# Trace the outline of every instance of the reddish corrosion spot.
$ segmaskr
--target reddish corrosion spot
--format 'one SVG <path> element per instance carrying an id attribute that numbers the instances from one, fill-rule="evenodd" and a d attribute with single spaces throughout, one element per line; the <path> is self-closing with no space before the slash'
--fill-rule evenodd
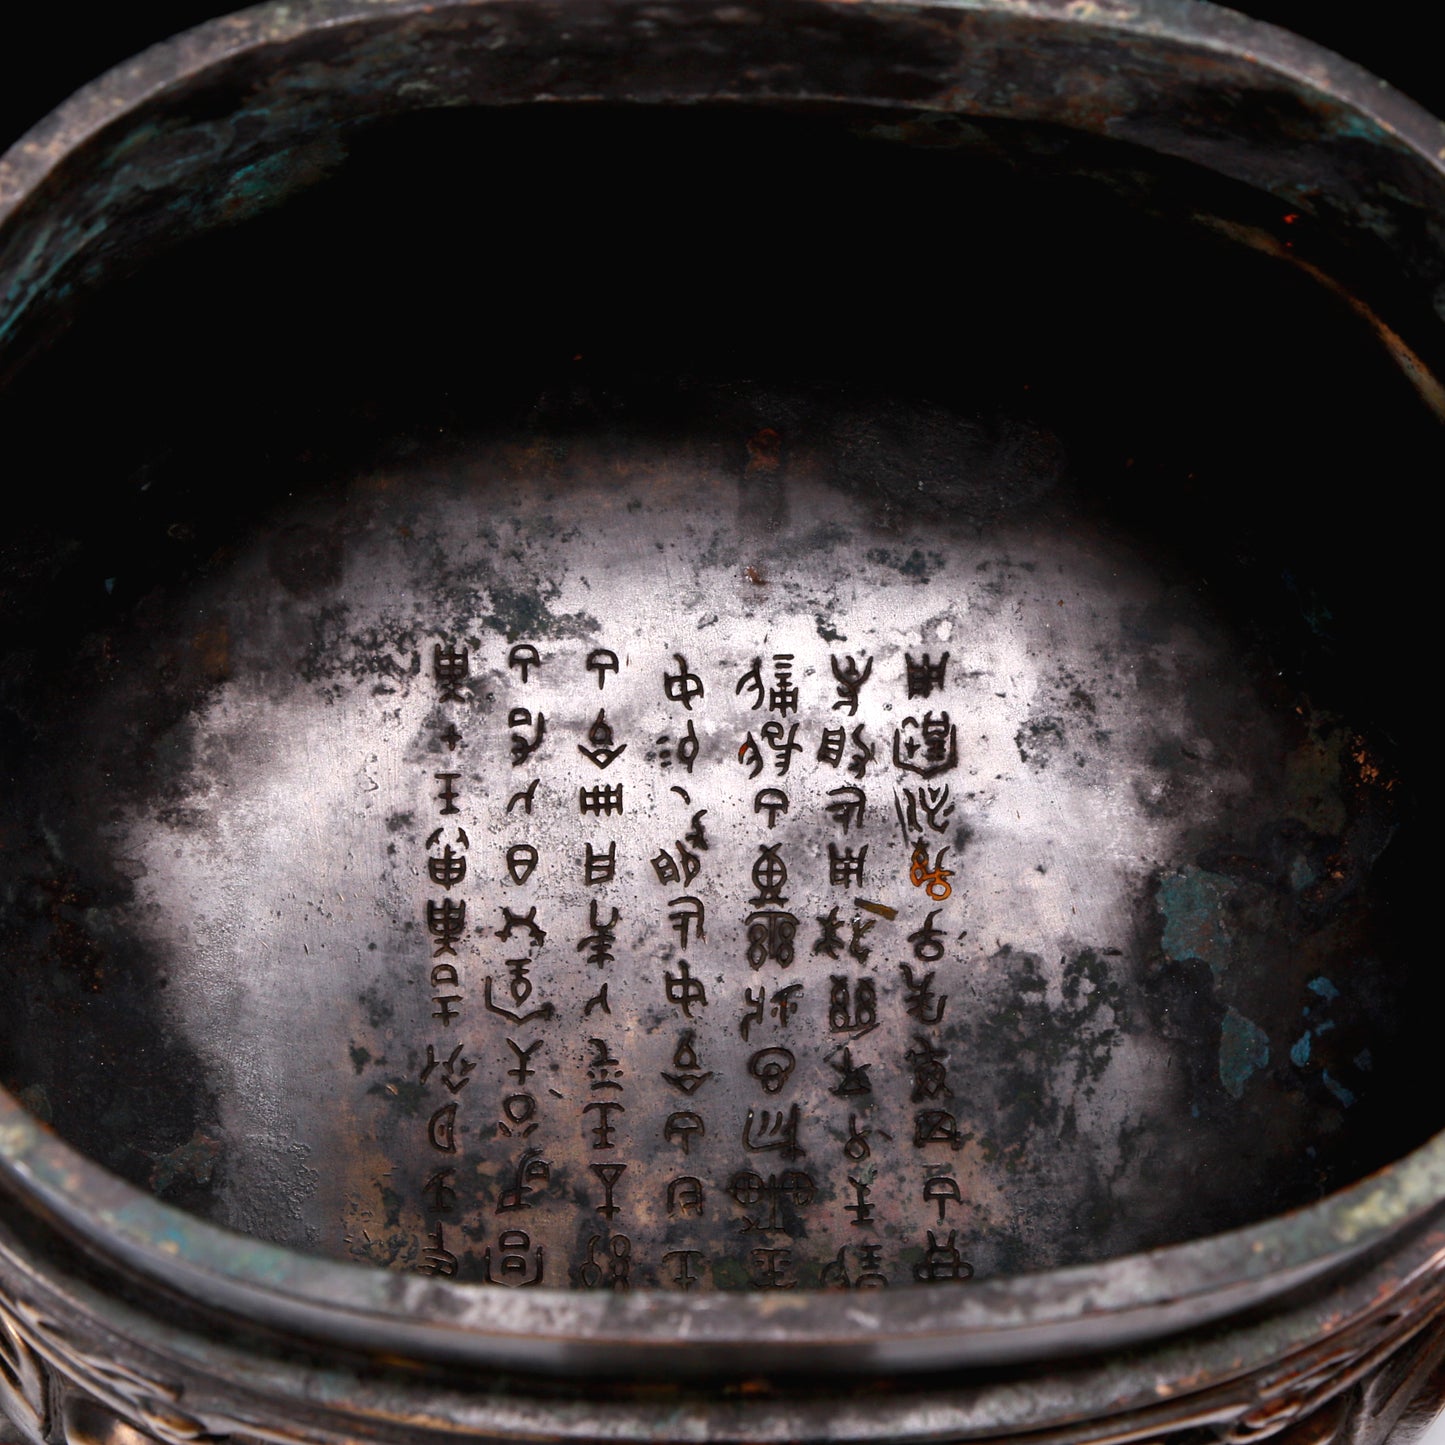
<path id="1" fill-rule="evenodd" d="M 758 586 L 763 586 L 767 585 L 766 579 L 759 569 L 750 565 L 743 568 L 743 574 L 748 581 Z"/>
<path id="2" fill-rule="evenodd" d="M 1381 786 L 1386 792 L 1394 788 L 1395 778 L 1385 776 L 1381 767 L 1371 754 L 1364 740 L 1357 736 L 1352 741 L 1350 756 L 1357 769 L 1360 781 L 1367 786 Z"/>
<path id="3" fill-rule="evenodd" d="M 776 472 L 781 462 L 781 436 L 774 428 L 763 428 L 747 440 L 748 461 L 745 472 L 749 475 Z"/>

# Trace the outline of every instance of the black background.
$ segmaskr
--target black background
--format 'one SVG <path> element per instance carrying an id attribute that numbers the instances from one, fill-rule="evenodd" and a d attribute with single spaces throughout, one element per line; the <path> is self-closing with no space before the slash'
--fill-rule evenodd
<path id="1" fill-rule="evenodd" d="M 64 4 L 25 7 L 24 32 L 11 16 L 0 25 L 0 149 L 4 148 L 75 89 L 113 65 L 172 34 L 239 7 L 220 0 L 168 0 L 164 3 L 86 7 Z M 1362 64 L 1438 114 L 1445 112 L 1445 71 L 1426 22 L 1431 8 L 1406 0 L 1368 6 L 1328 7 L 1302 0 L 1256 0 L 1235 7 L 1258 19 L 1289 28 Z"/>

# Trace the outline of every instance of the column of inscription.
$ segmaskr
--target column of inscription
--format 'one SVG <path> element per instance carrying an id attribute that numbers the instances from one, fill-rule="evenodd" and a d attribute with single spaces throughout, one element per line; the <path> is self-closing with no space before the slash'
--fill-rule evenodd
<path id="1" fill-rule="evenodd" d="M 427 837 L 425 921 L 430 947 L 429 983 L 436 1040 L 428 1042 L 418 1081 L 429 1097 L 425 1140 L 433 1164 L 422 1182 L 423 1206 L 430 1226 L 421 1255 L 423 1272 L 454 1277 L 459 1267 L 458 1255 L 448 1245 L 448 1217 L 456 1212 L 458 1199 L 456 1158 L 460 1133 L 458 1118 L 465 1090 L 472 1084 L 475 1062 L 467 1057 L 460 1036 L 465 1000 L 458 947 L 466 932 L 468 908 L 463 889 L 468 880 L 470 841 L 459 800 L 460 771 L 448 769 L 433 772 L 434 827 Z M 452 714 L 462 711 L 468 701 L 469 650 L 438 643 L 432 650 L 432 677 L 438 691 L 437 703 L 449 716 L 439 736 L 450 756 L 464 739 Z"/>

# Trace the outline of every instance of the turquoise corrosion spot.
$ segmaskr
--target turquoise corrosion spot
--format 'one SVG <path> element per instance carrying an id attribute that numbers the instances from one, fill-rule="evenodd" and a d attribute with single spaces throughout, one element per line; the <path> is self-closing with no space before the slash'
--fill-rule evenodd
<path id="1" fill-rule="evenodd" d="M 1219 1071 L 1221 1082 L 1233 1098 L 1240 1099 L 1247 1081 L 1251 1074 L 1269 1064 L 1270 1052 L 1267 1036 L 1260 1027 L 1231 1008 L 1227 1012 L 1222 1026 L 1219 1056 Z"/>
<path id="2" fill-rule="evenodd" d="M 1224 918 L 1224 902 L 1231 890 L 1229 879 L 1191 866 L 1160 881 L 1156 903 L 1165 919 L 1161 941 L 1165 952 L 1176 961 L 1194 959 L 1209 965 L 1217 983 L 1229 959 L 1232 941 Z"/>
<path id="3" fill-rule="evenodd" d="M 1329 1091 L 1340 1103 L 1343 1107 L 1348 1108 L 1354 1104 L 1355 1096 L 1353 1092 L 1331 1076 L 1330 1072 L 1326 1071 L 1322 1075 L 1322 1080 Z"/>
<path id="4" fill-rule="evenodd" d="M 1309 1063 L 1311 1052 L 1311 1034 L 1308 1030 L 1295 1042 L 1290 1051 L 1290 1060 L 1298 1067 L 1303 1067 Z"/>

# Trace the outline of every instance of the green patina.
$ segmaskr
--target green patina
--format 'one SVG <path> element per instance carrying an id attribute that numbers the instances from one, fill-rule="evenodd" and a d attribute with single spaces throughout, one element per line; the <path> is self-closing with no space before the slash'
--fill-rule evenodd
<path id="1" fill-rule="evenodd" d="M 1175 961 L 1195 960 L 1208 964 L 1217 984 L 1231 958 L 1233 944 L 1225 915 L 1226 902 L 1233 888 L 1229 879 L 1191 865 L 1160 881 L 1156 904 L 1165 921 L 1161 939 L 1164 952 Z"/>
<path id="2" fill-rule="evenodd" d="M 1230 1007 L 1222 1024 L 1219 1054 L 1219 1074 L 1221 1083 L 1234 1099 L 1241 1099 L 1250 1075 L 1269 1065 L 1270 1049 L 1267 1034 L 1256 1024 Z"/>

